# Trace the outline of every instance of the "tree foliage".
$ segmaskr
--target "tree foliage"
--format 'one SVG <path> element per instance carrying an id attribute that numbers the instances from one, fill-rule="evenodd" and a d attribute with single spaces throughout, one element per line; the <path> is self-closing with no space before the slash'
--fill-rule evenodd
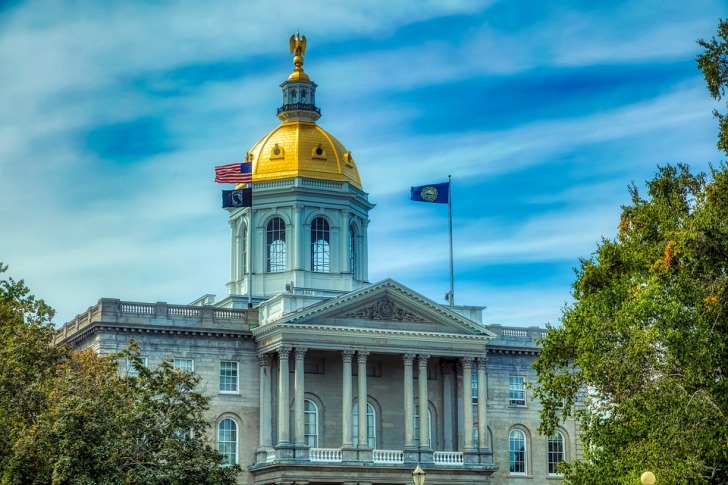
<path id="1" fill-rule="evenodd" d="M 725 94 L 725 90 L 728 85 L 728 21 L 721 20 L 719 23 L 718 34 L 718 40 L 714 36 L 710 41 L 700 40 L 697 43 L 706 50 L 697 57 L 698 66 L 703 72 L 711 96 L 720 101 Z M 715 110 L 714 114 L 719 121 L 719 133 L 717 147 L 724 152 L 728 154 L 728 118 L 724 115 Z"/>
<path id="2" fill-rule="evenodd" d="M 152 370 L 144 367 L 135 342 L 120 354 L 100 356 L 89 350 L 73 353 L 67 348 L 53 346 L 52 310 L 41 300 L 36 300 L 22 282 L 2 279 L 0 283 L 0 448 L 0 484 L 106 484 L 233 484 L 240 469 L 236 466 L 221 466 L 223 457 L 207 443 L 208 423 L 204 416 L 210 400 L 195 390 L 200 376 L 175 369 L 168 360 Z M 133 375 L 126 372 L 127 361 L 136 371 Z M 7 269 L 0 265 L 0 273 Z"/>
<path id="3" fill-rule="evenodd" d="M 631 187 L 631 205 L 623 207 L 618 234 L 614 240 L 603 239 L 592 257 L 581 260 L 573 287 L 574 303 L 563 310 L 562 326 L 550 328 L 543 342 L 543 349 L 534 366 L 539 374 L 535 394 L 543 404 L 541 432 L 549 434 L 565 416 L 574 415 L 580 420 L 586 460 L 565 465 L 566 484 L 636 484 L 642 471 L 653 470 L 660 485 L 684 483 L 728 484 L 728 167 L 723 165 L 707 174 L 692 175 L 686 165 L 661 167 L 653 180 L 647 183 L 647 197 L 643 199 L 634 183 Z"/>

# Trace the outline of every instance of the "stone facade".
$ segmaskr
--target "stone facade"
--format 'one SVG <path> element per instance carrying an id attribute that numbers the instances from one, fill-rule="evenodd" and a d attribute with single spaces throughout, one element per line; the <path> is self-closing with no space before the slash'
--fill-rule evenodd
<path id="1" fill-rule="evenodd" d="M 261 324 L 261 315 L 276 313 L 264 304 L 254 309 L 229 309 L 216 307 L 134 303 L 105 299 L 60 329 L 57 340 L 104 353 L 119 351 L 133 338 L 138 342 L 151 367 L 166 359 L 193 359 L 194 371 L 202 376 L 201 391 L 213 397 L 209 412 L 212 444 L 218 445 L 218 425 L 226 418 L 232 419 L 237 429 L 235 459 L 246 469 L 240 476 L 240 484 L 341 483 L 411 484 L 411 472 L 418 463 L 425 469 L 427 484 L 462 483 L 555 483 L 560 477 L 549 473 L 547 439 L 537 433 L 539 408 L 525 385 L 524 403 L 511 404 L 508 379 L 515 376 L 533 384 L 536 375 L 530 366 L 538 351 L 535 340 L 543 335 L 539 328 L 513 328 L 480 324 L 478 308 L 440 306 L 389 279 L 342 296 L 329 298 Z M 526 436 L 523 473 L 510 473 L 509 433 L 516 428 Z M 576 423 L 570 421 L 561 429 L 566 460 L 581 457 Z M 220 391 L 221 362 L 237 364 L 237 384 L 233 392 Z M 373 444 L 363 435 L 356 437 L 352 428 L 363 429 L 373 428 Z M 374 410 L 374 419 L 352 414 L 365 406 Z M 269 304 L 281 305 L 280 299 Z"/>

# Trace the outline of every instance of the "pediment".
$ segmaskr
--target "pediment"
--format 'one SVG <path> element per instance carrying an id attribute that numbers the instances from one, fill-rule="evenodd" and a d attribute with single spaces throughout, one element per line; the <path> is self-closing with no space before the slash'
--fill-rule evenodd
<path id="1" fill-rule="evenodd" d="M 388 279 L 356 291 L 316 304 L 284 317 L 276 323 L 284 324 L 313 325 L 320 327 L 350 329 L 412 332 L 467 335 L 485 337 L 494 336 L 484 326 L 470 320 L 449 309 L 438 304 L 391 279 Z"/>

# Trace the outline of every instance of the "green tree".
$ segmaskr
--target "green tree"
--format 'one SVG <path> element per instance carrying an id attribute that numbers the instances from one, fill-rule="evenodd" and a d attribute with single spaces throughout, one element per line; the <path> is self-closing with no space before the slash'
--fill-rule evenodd
<path id="1" fill-rule="evenodd" d="M 725 90 L 728 85 L 728 21 L 721 20 L 719 23 L 718 34 L 718 40 L 714 36 L 710 41 L 700 40 L 697 43 L 705 49 L 704 53 L 697 57 L 698 66 L 703 72 L 710 93 L 716 100 L 721 100 L 725 94 Z M 719 121 L 719 133 L 717 147 L 724 152 L 728 154 L 728 118 L 716 110 L 713 112 Z"/>
<path id="2" fill-rule="evenodd" d="M 580 261 L 572 291 L 575 302 L 564 309 L 561 326 L 548 328 L 541 354 L 534 363 L 538 376 L 535 394 L 542 404 L 540 432 L 550 435 L 561 419 L 572 414 L 580 420 L 586 460 L 564 465 L 566 484 L 636 484 L 641 471 L 653 470 L 660 485 L 691 483 L 728 484 L 728 166 L 712 169 L 710 175 L 692 175 L 686 165 L 661 167 L 653 180 L 647 183 L 647 198 L 642 198 L 634 184 L 630 188 L 632 204 L 623 207 L 617 238 L 602 240 L 592 257 Z"/>
<path id="3" fill-rule="evenodd" d="M 53 346 L 52 310 L 40 300 L 35 300 L 23 283 L 9 279 L 0 281 L 0 389 L 0 481 L 2 485 L 18 484 L 103 484 L 107 485 L 138 484 L 234 484 L 239 470 L 239 466 L 222 466 L 223 457 L 207 443 L 209 424 L 204 416 L 210 401 L 196 390 L 200 378 L 197 374 L 176 370 L 168 360 L 153 369 L 143 367 L 138 345 L 132 341 L 128 349 L 119 354 L 100 356 L 89 350 L 73 353 L 67 349 Z M 127 361 L 137 372 L 131 375 L 126 372 Z"/>
<path id="4" fill-rule="evenodd" d="M 1 278 L 0 283 L 0 483 L 12 483 L 8 474 L 14 461 L 14 446 L 47 407 L 47 396 L 44 383 L 53 378 L 58 364 L 68 357 L 67 349 L 52 346 L 54 330 L 50 322 L 53 316 L 53 310 L 41 300 L 36 300 L 22 280 L 17 282 L 11 278 Z M 8 268 L 0 263 L 0 277 Z"/>

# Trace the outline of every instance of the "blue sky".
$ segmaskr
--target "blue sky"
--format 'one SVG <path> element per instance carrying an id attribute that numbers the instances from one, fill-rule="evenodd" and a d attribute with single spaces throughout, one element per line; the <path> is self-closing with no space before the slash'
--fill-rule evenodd
<path id="1" fill-rule="evenodd" d="M 695 63 L 698 38 L 712 38 L 728 3 L 714 0 L 550 1 L 409 0 L 353 2 L 315 0 L 296 2 L 264 0 L 117 2 L 43 0 L 4 2 L 0 12 L 0 260 L 58 311 L 55 321 L 62 324 L 104 297 L 185 304 L 208 292 L 223 298 L 229 275 L 229 230 L 212 167 L 239 160 L 260 137 L 279 124 L 274 112 L 281 102 L 279 85 L 292 70 L 287 38 L 298 30 L 309 39 L 305 70 L 318 85 L 317 100 L 324 116 L 318 123 L 344 143 L 355 155 L 364 186 L 376 208 L 370 213 L 370 281 L 392 277 L 440 303 L 449 288 L 446 207 L 409 202 L 409 186 L 453 180 L 456 304 L 485 305 L 484 322 L 520 326 L 556 324 L 570 291 L 579 257 L 589 257 L 602 237 L 614 237 L 621 205 L 629 202 L 627 185 L 651 179 L 660 164 L 683 162 L 700 171 L 722 159 L 715 147 L 717 124 L 710 112 L 721 105 L 710 98 Z"/>

